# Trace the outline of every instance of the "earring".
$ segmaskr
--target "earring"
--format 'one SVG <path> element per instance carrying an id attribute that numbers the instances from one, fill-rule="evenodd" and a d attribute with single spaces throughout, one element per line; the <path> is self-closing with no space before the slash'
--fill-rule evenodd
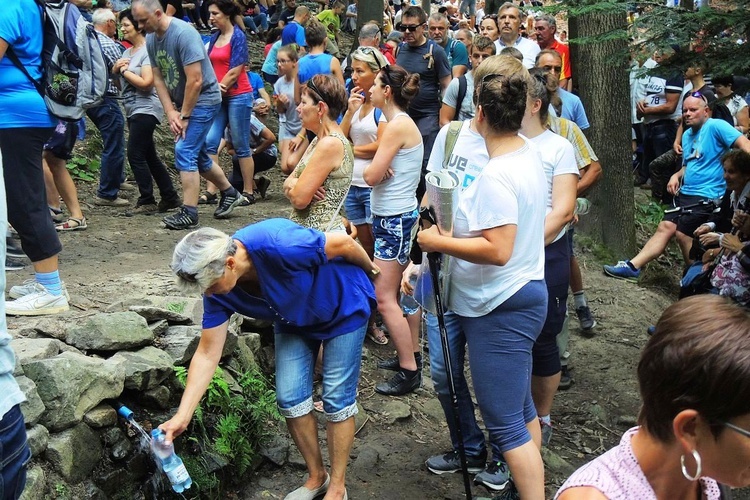
<path id="1" fill-rule="evenodd" d="M 696 463 L 696 471 L 695 475 L 691 476 L 688 472 L 685 463 L 685 455 L 681 455 L 681 470 L 683 475 L 687 480 L 692 481 L 697 481 L 701 477 L 702 469 L 702 463 L 701 458 L 697 450 L 692 450 L 692 455 Z"/>

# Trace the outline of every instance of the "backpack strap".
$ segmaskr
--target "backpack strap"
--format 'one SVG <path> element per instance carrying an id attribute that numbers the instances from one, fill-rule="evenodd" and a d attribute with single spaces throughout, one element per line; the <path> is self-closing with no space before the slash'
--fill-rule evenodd
<path id="1" fill-rule="evenodd" d="M 445 169 L 447 168 L 450 158 L 457 142 L 458 137 L 460 133 L 463 123 L 462 121 L 451 121 L 446 135 L 443 163 L 442 167 Z"/>
<path id="2" fill-rule="evenodd" d="M 44 98 L 45 93 L 43 84 L 33 78 L 17 56 L 12 47 L 9 44 L 5 53 L 10 60 L 28 79 L 34 86 L 42 98 Z M 35 0 L 40 10 L 41 32 L 43 35 L 45 31 L 45 6 L 42 0 Z M 44 54 L 44 44 L 43 42 L 42 53 L 42 57 Z M 44 65 L 42 65 L 42 72 L 44 69 Z"/>
<path id="3" fill-rule="evenodd" d="M 458 78 L 459 86 L 457 97 L 455 114 L 453 120 L 458 120 L 463 101 L 466 95 L 467 89 L 467 80 L 465 75 L 462 75 Z"/>

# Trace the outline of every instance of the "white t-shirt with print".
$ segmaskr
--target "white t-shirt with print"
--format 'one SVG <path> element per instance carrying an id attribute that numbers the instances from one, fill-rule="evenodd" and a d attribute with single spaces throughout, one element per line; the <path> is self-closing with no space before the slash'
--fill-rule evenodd
<path id="1" fill-rule="evenodd" d="M 465 120 L 463 124 L 447 166 L 448 170 L 455 172 L 459 178 L 459 187 L 461 191 L 467 188 L 479 175 L 489 160 L 486 144 L 481 135 L 471 130 L 470 125 L 470 120 Z M 427 167 L 430 172 L 443 170 L 443 165 L 445 154 L 446 139 L 450 123 L 441 128 L 436 137 Z"/>

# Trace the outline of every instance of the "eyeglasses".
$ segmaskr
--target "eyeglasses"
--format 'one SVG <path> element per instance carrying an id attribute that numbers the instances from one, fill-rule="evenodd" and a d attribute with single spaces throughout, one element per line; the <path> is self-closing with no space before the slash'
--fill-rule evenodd
<path id="1" fill-rule="evenodd" d="M 387 66 L 387 61 L 385 65 L 381 64 L 378 54 L 380 50 L 373 47 L 366 46 L 368 47 L 360 47 L 356 50 L 364 55 L 368 54 L 372 54 L 374 60 L 377 65 L 377 71 L 379 71 L 385 66 Z"/>
<path id="2" fill-rule="evenodd" d="M 718 424 L 728 428 L 746 437 L 750 438 L 750 430 L 747 430 L 730 423 L 726 422 L 718 422 Z"/>
<path id="3" fill-rule="evenodd" d="M 313 78 L 311 78 L 307 81 L 306 85 L 308 89 L 313 91 L 318 102 L 324 101 L 323 94 L 317 87 L 313 80 L 314 76 Z"/>
<path id="4" fill-rule="evenodd" d="M 426 23 L 419 23 L 421 24 L 411 25 L 399 24 L 397 27 L 398 31 L 407 32 L 415 32 L 418 28 L 422 27 Z"/>

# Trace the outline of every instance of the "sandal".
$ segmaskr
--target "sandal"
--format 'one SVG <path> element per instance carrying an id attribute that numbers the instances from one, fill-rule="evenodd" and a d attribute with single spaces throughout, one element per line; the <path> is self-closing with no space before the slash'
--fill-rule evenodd
<path id="1" fill-rule="evenodd" d="M 324 413 L 323 401 L 314 401 L 313 404 L 313 410 L 320 413 Z"/>
<path id="2" fill-rule="evenodd" d="M 367 337 L 377 345 L 387 345 L 389 341 L 388 337 L 385 334 L 381 328 L 377 326 L 373 326 L 372 328 L 367 330 Z"/>
<path id="3" fill-rule="evenodd" d="M 209 192 L 205 192 L 199 196 L 198 205 L 212 205 L 217 204 L 218 200 L 218 195 Z"/>
<path id="4" fill-rule="evenodd" d="M 52 218 L 54 224 L 62 223 L 65 219 L 62 209 L 56 208 L 49 206 L 48 206 L 51 218 Z"/>
<path id="5" fill-rule="evenodd" d="M 67 221 L 63 223 L 56 225 L 56 231 L 66 231 L 87 230 L 87 222 L 85 217 L 77 218 L 69 217 Z"/>

